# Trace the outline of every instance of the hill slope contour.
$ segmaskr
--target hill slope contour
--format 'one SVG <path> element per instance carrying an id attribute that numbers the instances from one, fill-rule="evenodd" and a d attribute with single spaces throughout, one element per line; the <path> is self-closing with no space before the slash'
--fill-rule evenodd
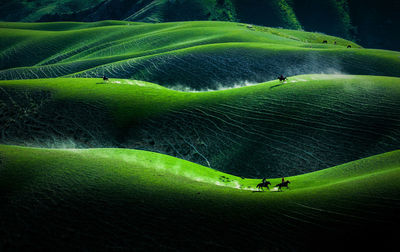
<path id="1" fill-rule="evenodd" d="M 2 167 L 0 171 L 0 220 L 2 224 L 0 248 L 19 249 L 29 245 L 39 249 L 51 249 L 55 246 L 70 249 L 94 248 L 111 249 L 117 246 L 125 249 L 196 248 L 206 249 L 227 248 L 232 249 L 287 248 L 304 250 L 311 249 L 310 245 L 333 243 L 332 247 L 350 246 L 345 243 L 352 239 L 354 245 L 367 238 L 370 245 L 379 245 L 382 241 L 375 236 L 383 228 L 393 228 L 400 222 L 397 213 L 399 207 L 400 151 L 387 153 L 317 172 L 289 178 L 292 188 L 281 193 L 275 192 L 254 193 L 241 189 L 241 185 L 253 187 L 259 181 L 244 179 L 214 171 L 189 162 L 158 154 L 140 151 L 119 149 L 59 150 L 28 148 L 1 145 L 0 152 Z M 393 246 L 394 236 L 385 234 L 385 245 Z M 265 230 L 269 235 L 256 235 L 256 228 Z M 24 231 L 28 224 L 35 232 Z M 271 179 L 273 186 L 280 179 Z M 231 188 L 235 183 L 237 188 Z"/>
<path id="2" fill-rule="evenodd" d="M 5 21 L 40 22 L 67 21 L 79 21 L 122 20 L 145 22 L 167 22 L 178 21 L 211 20 L 240 22 L 275 27 L 282 27 L 290 29 L 303 29 L 309 31 L 316 31 L 357 41 L 365 47 L 395 50 L 400 50 L 398 43 L 399 37 L 397 30 L 400 23 L 397 15 L 400 10 L 400 3 L 396 0 L 382 0 L 378 2 L 374 0 L 347 0 L 343 1 L 297 0 L 179 0 L 175 1 L 163 0 L 89 0 L 85 1 L 73 0 L 37 0 L 31 1 L 16 0 L 0 3 L 0 20 Z"/>
<path id="3" fill-rule="evenodd" d="M 0 82 L 1 112 L 1 143 L 45 147 L 72 147 L 76 148 L 117 147 L 140 149 L 171 155 L 239 176 L 254 177 L 276 177 L 300 174 L 322 169 L 400 148 L 399 138 L 400 108 L 400 78 L 371 76 L 325 75 L 305 75 L 292 77 L 285 83 L 274 81 L 246 87 L 210 92 L 179 92 L 153 84 L 139 81 L 115 79 L 105 82 L 99 79 L 87 79 L 69 78 L 4 81 Z"/>
<path id="4" fill-rule="evenodd" d="M 361 49 L 358 45 L 340 38 L 320 34 L 223 22 L 186 22 L 155 24 L 150 24 L 115 21 L 105 21 L 94 23 L 0 23 L 2 35 L 0 42 L 0 79 L 24 79 L 66 77 L 99 77 L 104 75 L 111 77 L 143 80 L 170 87 L 186 87 L 197 90 L 208 89 L 215 89 L 219 86 L 231 86 L 248 82 L 258 83 L 274 79 L 280 74 L 291 75 L 305 74 L 336 73 L 393 76 L 400 76 L 400 53 L 391 51 Z M 322 44 L 325 39 L 328 43 Z"/>

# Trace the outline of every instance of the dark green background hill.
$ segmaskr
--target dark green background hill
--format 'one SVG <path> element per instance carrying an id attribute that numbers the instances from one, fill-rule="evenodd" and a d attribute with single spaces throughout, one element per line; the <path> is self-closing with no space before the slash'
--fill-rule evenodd
<path id="1" fill-rule="evenodd" d="M 77 21 L 124 20 L 148 22 L 162 22 L 196 20 L 211 20 L 232 21 L 276 27 L 281 27 L 293 29 L 303 29 L 307 31 L 316 31 L 349 39 L 357 42 L 366 48 L 381 48 L 395 50 L 400 50 L 399 36 L 396 29 L 400 23 L 400 19 L 397 15 L 400 11 L 400 2 L 395 0 L 384 0 L 380 1 L 368 0 L 328 0 L 324 1 L 314 0 L 183 0 L 91 0 L 87 1 L 71 0 L 19 0 L 0 3 L 0 21 Z"/>

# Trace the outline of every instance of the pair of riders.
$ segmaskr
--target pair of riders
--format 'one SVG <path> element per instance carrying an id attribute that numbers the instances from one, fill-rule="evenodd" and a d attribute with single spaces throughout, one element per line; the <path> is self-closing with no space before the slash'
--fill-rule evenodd
<path id="1" fill-rule="evenodd" d="M 267 178 L 263 178 L 261 183 L 256 186 L 256 188 L 262 189 L 263 191 L 263 187 L 267 187 L 265 188 L 269 189 L 269 185 L 271 185 L 271 183 L 270 182 L 265 179 Z M 289 186 L 287 185 L 291 182 L 288 180 L 286 182 L 284 177 L 282 177 L 282 182 L 276 185 L 277 188 L 278 186 L 278 190 L 281 191 L 281 188 L 284 187 L 288 188 L 289 190 Z"/>

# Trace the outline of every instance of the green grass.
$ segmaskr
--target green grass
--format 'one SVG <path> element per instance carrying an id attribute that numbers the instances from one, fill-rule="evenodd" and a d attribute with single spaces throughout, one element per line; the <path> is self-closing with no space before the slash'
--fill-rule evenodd
<path id="1" fill-rule="evenodd" d="M 60 0 L 56 1 L 52 0 L 43 0 L 29 1 L 17 0 L 15 1 L 10 1 L 4 2 L 0 4 L 1 9 L 0 13 L 2 17 L 1 16 L 1 20 L 18 21 L 28 22 L 37 21 L 41 19 L 44 15 L 53 14 L 60 14 L 71 13 L 84 10 L 88 8 L 92 8 L 101 2 L 101 0 L 92 0 L 81 2 L 83 1 L 71 0 Z"/>
<path id="2" fill-rule="evenodd" d="M 55 149 L 35 148 L 1 145 L 0 151 L 2 159 L 2 178 L 1 183 L 4 189 L 8 186 L 25 188 L 25 184 L 14 183 L 19 180 L 40 183 L 32 186 L 40 186 L 42 182 L 41 177 L 53 176 L 61 178 L 61 174 L 70 174 L 71 178 L 65 177 L 66 181 L 75 179 L 78 174 L 97 174 L 95 178 L 108 180 L 114 176 L 124 180 L 131 173 L 149 178 L 142 181 L 148 184 L 143 187 L 150 187 L 154 181 L 154 176 L 161 174 L 186 181 L 190 185 L 185 185 L 181 190 L 186 190 L 185 186 L 189 187 L 196 182 L 208 184 L 209 188 L 215 191 L 219 190 L 219 186 L 243 190 L 260 191 L 256 187 L 261 179 L 248 179 L 225 173 L 187 161 L 161 154 L 146 151 L 123 149 Z M 292 182 L 290 194 L 300 195 L 327 188 L 331 190 L 336 185 L 341 185 L 345 187 L 349 183 L 362 184 L 362 180 L 377 176 L 391 176 L 400 170 L 400 151 L 394 151 L 315 172 L 285 178 Z M 266 178 L 272 183 L 271 188 L 280 182 L 282 178 Z M 168 183 L 161 185 L 172 189 L 175 185 L 167 185 L 175 179 L 168 179 Z M 224 190 L 224 192 L 236 193 L 234 191 Z M 93 179 L 89 176 L 82 179 Z M 175 186 L 181 182 L 176 181 Z M 268 194 L 270 198 L 274 194 Z"/>
<path id="3" fill-rule="evenodd" d="M 195 246 L 179 240 L 184 237 L 194 242 L 197 248 L 213 248 L 220 247 L 240 249 L 258 249 L 263 247 L 294 248 L 302 250 L 308 247 L 307 243 L 313 240 L 313 244 L 333 242 L 335 238 L 363 239 L 372 237 L 376 228 L 389 227 L 396 219 L 400 172 L 400 152 L 396 151 L 372 157 L 316 172 L 288 178 L 291 182 L 291 189 L 280 193 L 276 192 L 255 193 L 240 188 L 253 188 L 259 180 L 244 179 L 215 171 L 199 165 L 167 156 L 149 152 L 123 149 L 92 149 L 88 150 L 66 149 L 62 150 L 18 147 L 1 145 L 0 150 L 1 163 L 0 176 L 1 199 L 6 203 L 0 206 L 2 224 L 13 231 L 4 236 L 12 244 L 17 235 L 22 235 L 21 247 L 34 241 L 37 248 L 49 248 L 49 241 L 56 239 L 58 246 L 63 245 L 70 249 L 77 246 L 97 248 L 102 247 L 111 248 L 117 244 L 122 248 L 143 249 L 156 248 L 161 245 L 176 249 Z M 35 233 L 21 233 L 24 224 L 37 229 Z M 137 232 L 127 233 L 123 229 L 130 227 L 140 228 Z M 145 242 L 149 235 L 160 243 Z M 269 236 L 257 235 L 258 227 Z M 40 240 L 37 234 L 46 235 L 47 241 Z M 71 232 L 79 232 L 79 236 L 69 236 Z M 187 225 L 197 225 L 189 228 L 190 232 L 184 230 Z M 270 179 L 273 185 L 281 180 Z M 335 240 L 338 247 L 345 244 Z M 46 211 L 58 206 L 52 213 Z M 61 234 L 68 236 L 63 238 L 56 237 Z M 41 225 L 47 222 L 45 230 Z M 155 234 L 153 224 L 158 228 Z M 14 220 L 14 215 L 22 217 Z M 117 225 L 109 227 L 109 222 Z M 370 242 L 379 243 L 376 239 Z M 109 236 L 110 232 L 117 236 Z"/>
<path id="4" fill-rule="evenodd" d="M 128 25 L 143 24 L 141 23 L 131 22 L 125 21 L 109 20 L 104 21 L 94 22 L 43 22 L 39 23 L 21 22 L 1 22 L 0 25 L 1 28 L 14 29 L 28 30 L 49 31 L 63 31 L 83 29 L 93 28 L 98 27 L 118 25 L 125 25 L 130 24 Z"/>
<path id="5" fill-rule="evenodd" d="M 109 147 L 116 146 L 154 151 L 185 159 L 239 176 L 256 177 L 270 175 L 288 174 L 295 175 L 317 170 L 397 149 L 398 144 L 399 104 L 400 91 L 399 78 L 375 76 L 325 75 L 305 75 L 292 77 L 284 84 L 274 81 L 246 87 L 210 92 L 184 92 L 168 89 L 158 85 L 135 80 L 111 79 L 107 84 L 100 79 L 61 78 L 51 79 L 0 81 L 3 113 L 8 116 L 2 117 L 3 131 L 3 143 L 37 146 L 57 147 L 69 142 L 79 147 Z"/>
<path id="6" fill-rule="evenodd" d="M 214 105 L 226 102 L 235 102 L 236 106 L 240 107 L 242 98 L 265 94 L 274 93 L 282 97 L 286 97 L 291 94 L 296 94 L 299 98 L 308 93 L 314 96 L 325 92 L 331 89 L 336 89 L 345 92 L 339 95 L 348 94 L 348 99 L 352 99 L 353 92 L 360 88 L 367 90 L 375 86 L 390 91 L 392 95 L 397 96 L 400 91 L 399 79 L 394 77 L 374 76 L 328 75 L 303 75 L 290 78 L 288 83 L 282 85 L 278 80 L 251 86 L 217 91 L 203 92 L 185 92 L 169 89 L 156 84 L 136 80 L 112 79 L 108 82 L 99 79 L 83 78 L 65 78 L 21 80 L 0 81 L 0 87 L 16 88 L 23 90 L 33 90 L 52 91 L 53 99 L 65 102 L 72 100 L 80 100 L 92 103 L 104 103 L 113 114 L 114 120 L 123 122 L 135 119 L 139 121 L 162 114 L 174 109 L 181 109 L 193 107 L 200 105 Z M 278 88 L 274 90 L 276 84 Z M 327 101 L 327 105 L 332 102 Z"/>
<path id="7" fill-rule="evenodd" d="M 293 75 L 315 73 L 333 73 L 341 72 L 349 74 L 400 76 L 399 67 L 400 62 L 398 52 L 364 49 L 352 42 L 339 38 L 317 33 L 253 26 L 237 23 L 200 21 L 153 24 L 135 23 L 120 21 L 103 21 L 94 23 L 75 23 L 71 22 L 51 23 L 0 23 L 2 35 L 0 39 L 0 79 L 27 79 L 65 77 L 98 77 L 104 75 L 114 77 L 147 81 L 166 86 L 187 86 L 198 90 L 210 88 L 215 88 L 219 85 L 231 85 L 235 82 L 262 82 L 273 79 L 279 74 Z M 327 40 L 329 44 L 322 44 L 322 40 Z M 345 48 L 351 44 L 351 49 Z"/>
<path id="8" fill-rule="evenodd" d="M 385 241 L 375 238 L 383 229 L 390 230 L 398 224 L 400 167 L 399 135 L 400 115 L 400 61 L 399 52 L 365 49 L 349 41 L 323 34 L 222 22 L 185 22 L 150 24 L 115 21 L 92 23 L 0 23 L 0 80 L 0 104 L 0 200 L 0 250 L 23 250 L 29 247 L 38 250 L 137 250 L 154 251 L 177 250 L 231 250 L 246 251 L 271 250 L 312 250 L 322 245 L 341 250 L 350 241 L 354 244 L 367 241 L 373 245 L 392 246 L 395 235 L 387 234 Z M 259 192 L 254 187 L 266 176 L 274 188 L 283 173 L 291 182 L 291 190 Z M 290 6 L 284 1 L 279 1 L 282 10 L 287 12 L 289 22 L 299 25 Z M 290 74 L 289 80 L 283 84 L 274 79 L 278 73 Z M 325 72 L 354 74 L 296 74 Z M 231 89 L 226 87 L 241 86 L 262 82 L 261 84 Z M 103 74 L 111 77 L 107 83 L 100 79 Z"/>

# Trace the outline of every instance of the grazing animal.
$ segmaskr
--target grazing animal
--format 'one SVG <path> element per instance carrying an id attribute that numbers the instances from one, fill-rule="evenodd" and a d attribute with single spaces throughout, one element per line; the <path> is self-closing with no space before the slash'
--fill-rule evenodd
<path id="1" fill-rule="evenodd" d="M 109 79 L 105 76 L 101 77 L 103 78 L 103 81 L 108 81 Z"/>
<path id="2" fill-rule="evenodd" d="M 348 45 L 347 48 L 351 48 L 351 45 Z"/>
<path id="3" fill-rule="evenodd" d="M 290 181 L 288 180 L 286 181 L 285 181 L 276 185 L 277 188 L 278 186 L 278 191 L 282 191 L 282 187 L 285 187 L 289 189 L 288 183 L 289 185 Z"/>
<path id="4" fill-rule="evenodd" d="M 258 188 L 264 191 L 263 188 L 264 187 L 266 187 L 269 191 L 269 186 L 267 186 L 272 184 L 268 181 L 266 181 L 261 183 L 260 183 L 255 187 Z"/>
<path id="5" fill-rule="evenodd" d="M 287 80 L 287 77 L 285 77 L 282 75 L 277 78 L 278 79 L 280 80 L 280 82 Z"/>
<path id="6" fill-rule="evenodd" d="M 321 43 L 327 44 L 329 42 L 327 40 L 323 40 L 323 42 Z"/>

